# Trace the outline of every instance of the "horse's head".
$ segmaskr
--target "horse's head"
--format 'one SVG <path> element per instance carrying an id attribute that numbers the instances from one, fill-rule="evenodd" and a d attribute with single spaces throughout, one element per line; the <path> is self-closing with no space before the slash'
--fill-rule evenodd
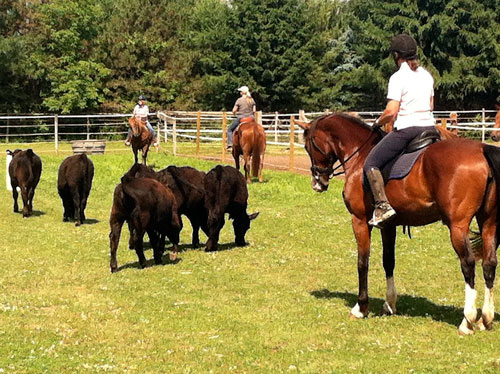
<path id="1" fill-rule="evenodd" d="M 499 129 L 499 130 L 492 131 L 491 137 L 493 141 L 500 141 L 500 105 L 495 105 L 495 106 L 498 111 L 495 118 L 495 123 L 494 128 Z"/>
<path id="2" fill-rule="evenodd" d="M 132 136 L 135 137 L 140 137 L 142 132 L 146 129 L 146 121 L 143 121 L 138 118 L 134 117 L 130 117 L 128 120 L 129 125 L 132 131 Z"/>
<path id="3" fill-rule="evenodd" d="M 331 144 L 328 143 L 328 138 L 324 132 L 316 127 L 321 118 L 313 120 L 311 123 L 300 121 L 294 122 L 300 126 L 304 131 L 305 148 L 310 157 L 311 163 L 311 172 L 312 176 L 311 183 L 313 189 L 317 192 L 325 192 L 328 188 L 330 179 L 333 177 L 333 165 L 338 159 Z"/>

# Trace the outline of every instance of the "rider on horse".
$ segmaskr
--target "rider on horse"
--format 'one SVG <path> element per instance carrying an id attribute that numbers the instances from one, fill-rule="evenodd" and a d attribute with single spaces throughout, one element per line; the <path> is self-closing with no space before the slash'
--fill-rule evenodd
<path id="1" fill-rule="evenodd" d="M 240 93 L 241 97 L 237 99 L 233 108 L 232 112 L 237 116 L 231 125 L 227 130 L 227 146 L 228 148 L 232 147 L 233 133 L 238 126 L 242 118 L 251 117 L 249 118 L 254 118 L 255 107 L 255 103 L 251 95 L 247 86 L 242 86 L 237 90 L 241 92 Z"/>
<path id="2" fill-rule="evenodd" d="M 148 120 L 149 110 L 148 106 L 145 103 L 147 98 L 143 95 L 140 95 L 138 99 L 138 104 L 134 107 L 133 116 L 141 120 L 141 121 L 145 121 L 148 129 L 153 135 L 153 146 L 158 146 L 158 144 L 155 131 Z M 127 138 L 125 142 L 126 147 L 131 145 L 130 140 L 132 131 L 129 127 Z"/>
<path id="3" fill-rule="evenodd" d="M 375 208 L 370 224 L 377 227 L 393 217 L 396 213 L 389 203 L 385 191 L 384 181 L 380 170 L 404 150 L 413 139 L 424 131 L 435 129 L 435 122 L 432 111 L 433 107 L 434 91 L 433 86 L 434 80 L 430 73 L 419 65 L 417 57 L 417 42 L 410 36 L 403 33 L 394 37 L 391 44 L 391 52 L 394 60 L 399 70 L 391 76 L 388 85 L 387 104 L 383 113 L 375 122 L 373 127 L 378 128 L 395 119 L 394 125 L 395 131 L 389 133 L 371 150 L 364 165 L 364 172 L 368 181 L 374 198 Z"/>

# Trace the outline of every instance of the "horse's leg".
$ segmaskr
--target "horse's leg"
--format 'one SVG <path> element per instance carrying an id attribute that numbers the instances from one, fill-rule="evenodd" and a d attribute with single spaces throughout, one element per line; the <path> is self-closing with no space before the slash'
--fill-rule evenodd
<path id="1" fill-rule="evenodd" d="M 233 146 L 232 153 L 233 157 L 235 161 L 235 168 L 238 170 L 240 170 L 240 156 L 238 152 L 237 151 L 235 146 Z"/>
<path id="2" fill-rule="evenodd" d="M 263 182 L 263 174 L 264 156 L 264 151 L 262 151 L 262 153 L 260 155 L 259 171 L 258 174 L 259 182 Z"/>
<path id="3" fill-rule="evenodd" d="M 249 152 L 248 153 L 244 153 L 243 157 L 244 159 L 244 163 L 245 177 L 247 181 L 247 184 L 251 184 L 252 183 L 251 178 L 251 173 L 250 158 L 251 156 Z"/>
<path id="4" fill-rule="evenodd" d="M 147 166 L 147 156 L 149 147 L 148 145 L 144 147 L 143 146 L 142 153 L 142 161 L 143 165 Z"/>
<path id="5" fill-rule="evenodd" d="M 137 152 L 138 154 L 138 149 L 134 147 L 133 148 L 133 149 L 135 164 L 139 163 L 138 162 L 138 157 Z"/>
<path id="6" fill-rule="evenodd" d="M 357 264 L 358 272 L 358 300 L 355 306 L 351 310 L 350 314 L 351 318 L 362 318 L 368 316 L 368 274 L 369 266 L 370 246 L 371 228 L 366 221 L 353 216 L 352 221 L 353 229 L 357 243 L 358 255 L 358 260 Z"/>
<path id="7" fill-rule="evenodd" d="M 450 226 L 450 231 L 452 244 L 459 258 L 462 272 L 464 277 L 465 285 L 465 294 L 464 317 L 459 327 L 459 334 L 465 335 L 474 334 L 473 325 L 476 321 L 477 314 L 476 303 L 477 292 L 475 289 L 475 259 L 471 248 L 469 236 L 469 225 L 470 221 L 461 224 L 453 223 Z"/>
<path id="8" fill-rule="evenodd" d="M 390 226 L 382 228 L 381 232 L 383 247 L 383 266 L 385 271 L 387 287 L 386 292 L 386 299 L 384 304 L 382 313 L 384 314 L 391 315 L 396 313 L 397 292 L 395 286 L 394 279 L 395 257 L 396 226 Z"/>
<path id="9" fill-rule="evenodd" d="M 482 261 L 483 275 L 485 282 L 485 289 L 484 300 L 482 310 L 482 315 L 478 323 L 478 328 L 481 330 L 488 330 L 492 328 L 495 310 L 493 296 L 493 288 L 497 264 L 498 263 L 496 249 L 496 229 L 497 225 L 496 220 L 496 216 L 494 213 L 482 227 L 482 239 L 483 243 L 482 256 Z"/>

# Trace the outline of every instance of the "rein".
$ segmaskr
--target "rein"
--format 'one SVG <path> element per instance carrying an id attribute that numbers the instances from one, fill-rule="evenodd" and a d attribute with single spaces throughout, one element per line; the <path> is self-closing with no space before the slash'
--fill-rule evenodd
<path id="1" fill-rule="evenodd" d="M 326 168 L 316 166 L 313 160 L 313 165 L 311 166 L 311 170 L 317 180 L 321 176 L 328 175 L 329 179 L 339 175 L 345 174 L 345 164 L 350 160 L 366 146 L 376 132 L 372 131 L 370 135 L 362 145 L 342 162 L 334 168 L 333 167 L 334 162 L 331 155 L 325 152 L 316 144 L 313 132 L 314 131 L 317 123 L 314 123 L 311 129 L 311 140 L 313 147 L 317 150 L 324 156 L 330 159 L 332 165 Z M 339 168 L 343 168 L 343 170 L 336 172 Z"/>

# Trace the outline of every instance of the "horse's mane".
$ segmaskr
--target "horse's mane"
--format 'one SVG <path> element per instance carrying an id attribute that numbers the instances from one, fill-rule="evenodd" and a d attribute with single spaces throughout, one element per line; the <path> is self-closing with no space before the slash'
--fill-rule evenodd
<path id="1" fill-rule="evenodd" d="M 326 118 L 335 116 L 343 118 L 355 124 L 372 132 L 376 132 L 382 137 L 386 135 L 384 131 L 379 128 L 375 129 L 364 121 L 359 117 L 350 114 L 345 112 L 335 112 L 330 114 L 325 114 L 321 116 L 314 119 L 311 124 L 311 129 L 315 128 L 318 122 Z"/>

